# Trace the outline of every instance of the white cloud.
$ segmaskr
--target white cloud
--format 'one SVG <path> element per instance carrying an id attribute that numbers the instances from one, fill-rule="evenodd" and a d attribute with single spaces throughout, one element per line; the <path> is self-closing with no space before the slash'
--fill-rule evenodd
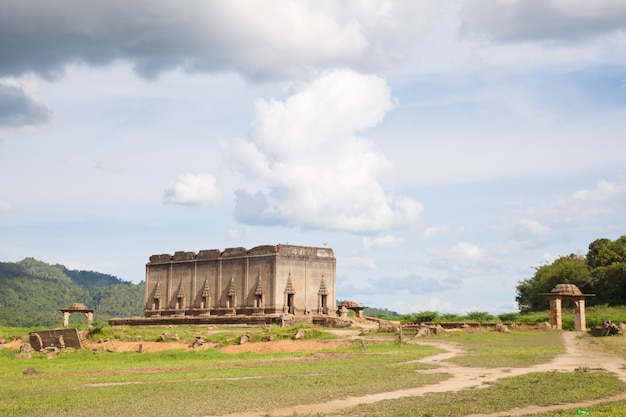
<path id="1" fill-rule="evenodd" d="M 426 239 L 430 239 L 435 237 L 443 233 L 449 232 L 449 228 L 446 226 L 433 226 L 431 227 L 426 227 L 423 232 L 423 234 Z"/>
<path id="2" fill-rule="evenodd" d="M 603 180 L 601 180 L 594 189 L 585 189 L 574 192 L 570 195 L 556 200 L 552 205 L 552 210 L 547 213 L 550 216 L 549 221 L 558 226 L 568 226 L 584 224 L 590 221 L 601 219 L 606 220 L 626 208 L 626 185 L 620 185 Z"/>
<path id="3" fill-rule="evenodd" d="M 484 251 L 477 246 L 473 244 L 465 242 L 457 242 L 454 246 L 447 251 L 450 256 L 455 258 L 469 260 L 475 260 L 480 259 L 484 256 Z"/>
<path id="4" fill-rule="evenodd" d="M 471 243 L 461 241 L 447 248 L 428 250 L 429 256 L 428 267 L 432 268 L 436 270 L 446 271 L 448 277 L 454 277 L 455 280 L 477 281 L 506 269 L 504 259 L 494 254 L 496 252 L 501 251 L 501 248 L 488 245 L 481 247 Z"/>
<path id="5" fill-rule="evenodd" d="M 387 192 L 383 189 L 382 180 L 392 166 L 391 162 L 375 148 L 372 142 L 360 136 L 362 132 L 382 122 L 385 114 L 395 106 L 387 83 L 381 78 L 344 69 L 332 71 L 306 85 L 285 100 L 257 101 L 254 125 L 249 142 L 234 140 L 224 146 L 228 160 L 235 164 L 239 171 L 251 179 L 265 182 L 269 191 L 252 193 L 238 190 L 236 214 L 239 221 L 250 224 L 281 224 L 311 228 L 357 232 L 374 232 L 409 226 L 417 221 L 423 209 L 420 203 L 407 197 Z"/>
<path id="6" fill-rule="evenodd" d="M 4 201 L 0 201 L 0 213 L 8 213 L 12 211 L 12 207 L 9 203 Z"/>
<path id="7" fill-rule="evenodd" d="M 525 215 L 534 218 L 537 225 L 541 224 L 544 233 L 551 229 L 556 229 L 566 227 L 570 228 L 579 224 L 584 224 L 595 219 L 607 218 L 618 213 L 626 207 L 626 185 L 620 185 L 603 179 L 594 188 L 577 190 L 568 195 L 555 198 L 548 203 L 539 207 L 533 207 L 526 210 Z"/>
<path id="8" fill-rule="evenodd" d="M 176 68 L 197 72 L 217 72 L 237 70 L 251 78 L 295 77 L 316 69 L 351 65 L 380 68 L 403 59 L 417 36 L 421 36 L 438 7 L 437 1 L 399 2 L 390 0 L 353 2 L 276 0 L 268 3 L 252 0 L 199 2 L 192 0 L 182 0 L 172 3 L 149 0 L 113 0 L 96 4 L 88 4 L 71 0 L 58 0 L 52 4 L 44 0 L 34 0 L 27 3 L 11 0 L 3 0 L 3 13 L 0 17 L 0 38 L 14 41 L 0 47 L 0 73 L 17 75 L 32 72 L 53 78 L 63 72 L 66 65 L 77 61 L 92 66 L 105 66 L 117 61 L 131 62 L 137 72 L 148 77 Z M 24 55 L 23 50 L 32 52 Z"/>
<path id="9" fill-rule="evenodd" d="M 626 3 L 620 0 L 600 0 L 591 2 L 584 0 L 508 0 L 502 1 L 482 0 L 463 0 L 462 5 L 462 13 L 465 31 L 476 32 L 498 40 L 508 41 L 553 40 L 572 42 L 585 37 L 603 34 L 626 28 Z"/>
<path id="10" fill-rule="evenodd" d="M 527 219 L 520 219 L 519 226 L 524 230 L 529 232 L 533 235 L 539 237 L 547 235 L 551 231 L 550 228 L 543 225 L 539 222 L 535 220 Z"/>
<path id="11" fill-rule="evenodd" d="M 34 126 L 47 124 L 53 120 L 53 112 L 38 98 L 28 80 L 4 79 L 0 79 L 0 127 L 5 127 L 16 128 L 28 126 Z"/>
<path id="12" fill-rule="evenodd" d="M 120 161 L 114 158 L 108 157 L 100 158 L 95 161 L 96 167 L 97 169 L 108 172 L 121 172 L 121 165 Z"/>
<path id="13" fill-rule="evenodd" d="M 392 235 L 386 235 L 381 237 L 373 238 L 369 238 L 367 237 L 363 238 L 363 249 L 370 249 L 378 247 L 388 247 L 397 246 L 405 240 L 400 237 Z"/>
<path id="14" fill-rule="evenodd" d="M 166 190 L 164 198 L 166 203 L 171 204 L 194 206 L 199 205 L 212 207 L 220 204 L 222 200 L 221 193 L 216 184 L 215 178 L 212 175 L 204 173 L 185 173 L 180 176 L 176 182 L 170 184 Z"/>
<path id="15" fill-rule="evenodd" d="M 339 261 L 342 267 L 362 269 L 376 270 L 377 268 L 376 263 L 373 258 L 361 257 L 345 257 Z"/>

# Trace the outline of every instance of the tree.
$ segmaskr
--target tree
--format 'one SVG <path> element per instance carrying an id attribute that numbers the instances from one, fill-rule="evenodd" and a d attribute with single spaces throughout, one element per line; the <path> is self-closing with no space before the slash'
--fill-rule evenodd
<path id="1" fill-rule="evenodd" d="M 551 264 L 547 264 L 537 268 L 533 277 L 520 281 L 516 288 L 517 293 L 516 300 L 521 311 L 534 311 L 547 309 L 549 305 L 547 298 L 538 294 L 549 292 L 556 285 L 562 283 L 570 283 L 576 285 L 584 293 L 595 293 L 596 297 L 589 298 L 586 302 L 590 305 L 600 304 L 619 305 L 626 305 L 626 235 L 613 241 L 605 238 L 598 239 L 590 243 L 586 256 L 572 255 L 560 257 Z"/>
<path id="2" fill-rule="evenodd" d="M 615 241 L 610 240 L 605 238 L 596 240 L 589 245 L 589 249 L 587 255 L 587 262 L 590 268 L 607 267 L 617 263 L 622 263 L 626 262 L 626 236 L 623 236 Z"/>
<path id="3" fill-rule="evenodd" d="M 536 268 L 536 271 L 532 278 L 526 279 L 518 283 L 516 300 L 521 311 L 534 311 L 549 309 L 549 302 L 547 298 L 538 294 L 544 293 L 548 293 L 558 284 L 562 283 L 575 285 L 584 292 L 589 290 L 592 286 L 589 269 L 585 257 L 579 255 L 571 254 L 568 256 L 563 256 L 557 259 L 551 264 L 547 264 Z"/>

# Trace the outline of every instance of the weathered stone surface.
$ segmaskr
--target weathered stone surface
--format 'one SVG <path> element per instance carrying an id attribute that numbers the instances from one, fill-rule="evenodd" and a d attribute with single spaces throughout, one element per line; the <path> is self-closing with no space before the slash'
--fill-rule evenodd
<path id="1" fill-rule="evenodd" d="M 542 323 L 538 323 L 537 326 L 539 330 L 552 330 L 552 327 L 550 323 L 546 322 L 540 322 Z"/>
<path id="2" fill-rule="evenodd" d="M 20 353 L 26 353 L 33 352 L 33 348 L 31 345 L 27 343 L 24 343 L 20 345 Z"/>
<path id="3" fill-rule="evenodd" d="M 194 341 L 191 346 L 192 348 L 196 348 L 202 346 L 205 342 L 206 344 L 206 338 L 203 336 L 196 336 Z"/>
<path id="4" fill-rule="evenodd" d="M 298 329 L 295 335 L 294 336 L 294 340 L 298 340 L 303 338 L 306 334 L 310 333 L 312 331 L 309 329 Z"/>
<path id="5" fill-rule="evenodd" d="M 431 335 L 431 331 L 429 327 L 425 326 L 424 327 L 420 327 L 416 335 L 416 337 L 422 337 L 429 336 Z"/>
<path id="6" fill-rule="evenodd" d="M 510 330 L 508 326 L 502 323 L 497 323 L 495 329 L 497 332 L 506 333 L 510 333 Z"/>
<path id="7" fill-rule="evenodd" d="M 20 350 L 19 353 L 14 356 L 17 359 L 30 359 L 32 356 L 31 352 L 33 352 L 33 349 L 30 344 L 24 343 L 20 346 Z"/>
<path id="8" fill-rule="evenodd" d="M 619 326 L 613 323 L 609 320 L 603 320 L 601 328 L 601 336 L 607 336 L 620 335 L 623 333 L 622 332 Z"/>
<path id="9" fill-rule="evenodd" d="M 196 256 L 195 252 L 177 251 L 172 258 L 174 262 L 175 261 L 188 261 L 193 260 L 197 257 Z"/>
<path id="10" fill-rule="evenodd" d="M 50 347 L 63 348 L 68 347 L 80 349 L 81 345 L 79 335 L 76 328 L 62 328 L 64 329 L 59 329 L 31 332 L 29 334 L 29 340 L 34 350 L 39 351 L 45 348 Z"/>
<path id="11" fill-rule="evenodd" d="M 156 255 L 152 255 L 149 259 L 151 263 L 155 263 L 168 262 L 173 258 L 170 254 L 157 254 Z"/>
<path id="12" fill-rule="evenodd" d="M 173 340 L 177 341 L 181 338 L 177 335 L 172 335 L 168 332 L 163 332 L 160 336 L 161 341 Z"/>

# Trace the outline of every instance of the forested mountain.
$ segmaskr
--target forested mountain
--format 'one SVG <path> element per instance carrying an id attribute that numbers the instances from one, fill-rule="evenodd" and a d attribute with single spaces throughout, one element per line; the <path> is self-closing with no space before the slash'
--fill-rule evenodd
<path id="1" fill-rule="evenodd" d="M 94 311 L 94 319 L 105 321 L 112 317 L 127 317 L 143 315 L 144 283 L 136 284 L 123 281 L 116 277 L 96 272 L 69 270 L 62 265 L 52 265 L 30 258 L 14 263 L 0 263 L 0 325 L 21 327 L 61 325 L 62 313 L 58 310 L 76 302 L 82 303 Z M 74 313 L 70 319 L 72 323 L 85 323 L 84 317 Z"/>
<path id="2" fill-rule="evenodd" d="M 542 293 L 547 293 L 559 283 L 574 284 L 584 293 L 596 294 L 586 299 L 586 304 L 590 306 L 606 304 L 611 306 L 626 305 L 626 235 L 612 241 L 608 239 L 598 239 L 590 243 L 588 252 L 585 256 L 572 254 L 560 257 L 550 264 L 538 267 L 532 278 L 525 279 L 518 284 L 516 299 L 521 311 L 535 311 L 549 309 L 549 304 L 547 297 L 538 295 Z"/>

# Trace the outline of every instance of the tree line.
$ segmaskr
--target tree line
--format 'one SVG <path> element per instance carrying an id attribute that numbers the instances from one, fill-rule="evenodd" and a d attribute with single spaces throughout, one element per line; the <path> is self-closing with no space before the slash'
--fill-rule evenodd
<path id="1" fill-rule="evenodd" d="M 114 276 L 91 271 L 69 270 L 62 265 L 51 265 L 29 257 L 19 262 L 0 263 L 0 326 L 18 327 L 61 326 L 62 314 L 59 310 L 76 302 L 85 304 L 89 308 L 94 310 L 94 320 L 105 321 L 113 317 L 143 316 L 144 283 L 136 284 L 124 281 Z M 84 316 L 74 313 L 70 318 L 70 324 L 85 324 Z"/>
<path id="2" fill-rule="evenodd" d="M 521 312 L 538 311 L 549 309 L 549 302 L 547 298 L 538 294 L 549 293 L 558 283 L 575 284 L 582 292 L 596 295 L 586 299 L 586 304 L 590 306 L 597 305 L 607 305 L 611 306 L 626 305 L 626 234 L 613 241 L 605 238 L 598 239 L 590 243 L 586 255 L 573 254 L 559 257 L 551 263 L 537 267 L 533 276 L 519 282 L 516 288 L 516 300 Z"/>

